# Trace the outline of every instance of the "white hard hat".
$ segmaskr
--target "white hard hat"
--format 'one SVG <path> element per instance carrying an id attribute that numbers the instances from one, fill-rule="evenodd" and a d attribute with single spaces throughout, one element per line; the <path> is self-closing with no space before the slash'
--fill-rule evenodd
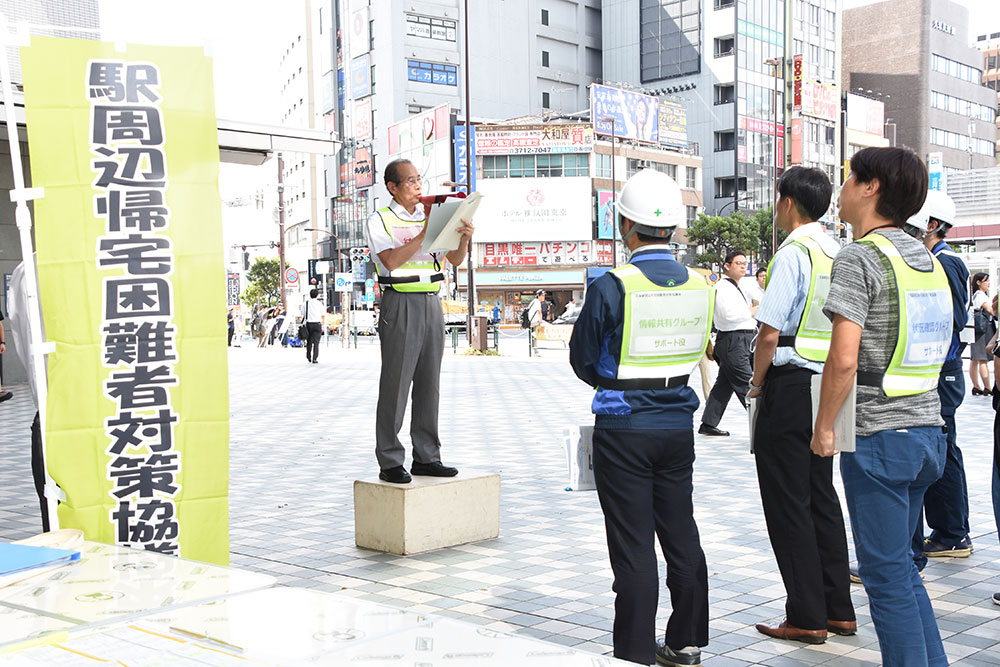
<path id="1" fill-rule="evenodd" d="M 925 234 L 928 230 L 929 222 L 932 217 L 944 225 L 955 226 L 956 208 L 952 199 L 946 193 L 936 190 L 929 190 L 921 210 L 908 220 L 907 224 L 918 229 Z"/>
<path id="2" fill-rule="evenodd" d="M 685 213 L 680 189 L 675 181 L 664 173 L 651 169 L 643 169 L 627 180 L 617 201 L 616 212 L 632 221 L 638 225 L 656 229 L 684 227 Z"/>

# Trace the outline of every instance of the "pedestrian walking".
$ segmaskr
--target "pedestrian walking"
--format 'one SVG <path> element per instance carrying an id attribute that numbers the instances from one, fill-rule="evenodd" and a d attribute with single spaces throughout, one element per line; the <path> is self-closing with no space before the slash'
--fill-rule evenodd
<path id="1" fill-rule="evenodd" d="M 307 362 L 312 363 L 318 363 L 318 352 L 322 331 L 322 319 L 325 312 L 325 306 L 318 298 L 319 290 L 314 288 L 310 290 L 309 299 L 302 305 L 302 317 L 307 330 L 307 339 L 305 343 Z"/>
<path id="2" fill-rule="evenodd" d="M 693 513 L 692 482 L 694 455 L 693 416 L 699 400 L 686 381 L 704 353 L 711 330 L 714 292 L 704 278 L 675 260 L 668 244 L 676 228 L 683 224 L 685 210 L 678 185 L 666 174 L 646 169 L 628 179 L 617 203 L 617 224 L 630 255 L 630 262 L 598 278 L 590 287 L 570 340 L 570 362 L 577 377 L 596 389 L 594 399 L 593 466 L 598 495 L 604 516 L 616 596 L 613 635 L 615 657 L 641 664 L 701 665 L 701 647 L 708 645 L 708 596 L 706 563 Z M 658 640 L 655 625 L 659 588 L 654 541 L 658 538 L 667 566 L 667 580 L 672 610 L 664 631 Z"/>
<path id="3" fill-rule="evenodd" d="M 719 366 L 719 371 L 714 385 L 707 399 L 699 434 L 713 436 L 728 436 L 729 432 L 717 428 L 734 393 L 745 408 L 749 381 L 752 375 L 751 348 L 757 324 L 754 318 L 757 309 L 739 286 L 739 281 L 746 273 L 748 262 L 745 254 L 741 251 L 731 251 L 726 257 L 723 265 L 724 277 L 715 286 L 716 294 L 714 320 L 718 332 L 714 347 L 714 357 Z"/>
<path id="4" fill-rule="evenodd" d="M 379 479 L 393 483 L 409 483 L 412 474 L 445 477 L 457 475 L 457 469 L 441 463 L 438 421 L 440 370 L 444 346 L 444 319 L 438 292 L 444 278 L 440 255 L 424 253 L 421 248 L 426 232 L 425 212 L 420 205 L 421 179 L 417 169 L 409 160 L 397 159 L 385 166 L 384 181 L 393 201 L 369 216 L 365 229 L 367 243 L 377 270 L 382 296 L 378 327 L 381 349 L 381 371 L 376 416 L 376 456 L 380 469 Z M 458 232 L 462 236 L 458 247 L 443 256 L 456 267 L 464 261 L 474 232 L 472 220 L 463 220 Z M 398 437 L 412 385 L 412 394 L 410 434 L 413 448 L 413 462 L 409 473 L 405 468 L 405 450 Z"/>
<path id="5" fill-rule="evenodd" d="M 953 319 L 951 294 L 942 264 L 919 242 L 901 229 L 922 206 L 928 187 L 927 168 L 911 150 L 900 148 L 866 148 L 852 156 L 851 172 L 840 193 L 840 217 L 851 224 L 858 240 L 842 249 L 834 260 L 831 287 L 823 310 L 833 321 L 830 351 L 824 368 L 821 397 L 811 445 L 814 452 L 822 457 L 836 454 L 833 422 L 857 379 L 855 451 L 841 454 L 840 466 L 859 566 L 885 667 L 948 665 L 930 601 L 912 556 L 911 542 L 927 487 L 942 475 L 947 447 L 937 383 L 952 339 Z"/>
<path id="6" fill-rule="evenodd" d="M 233 311 L 233 308 L 230 308 L 227 313 L 227 347 L 232 345 L 232 341 L 235 333 L 235 319 Z"/>
<path id="7" fill-rule="evenodd" d="M 986 345 L 996 331 L 995 319 L 996 313 L 992 306 L 989 295 L 990 287 L 989 274 L 982 272 L 977 272 L 972 279 L 972 302 L 975 336 L 975 340 L 970 349 L 971 359 L 968 372 L 973 385 L 972 394 L 985 396 L 990 395 L 990 385 L 988 364 L 991 359 L 991 355 Z"/>
<path id="8" fill-rule="evenodd" d="M 841 248 L 817 220 L 828 211 L 833 187 L 824 171 L 813 168 L 795 167 L 785 172 L 778 183 L 779 200 L 775 206 L 775 223 L 788 234 L 767 268 L 768 283 L 756 317 L 760 325 L 748 398 L 758 399 L 754 449 L 760 492 L 769 537 L 786 592 L 785 620 L 778 625 L 756 624 L 756 630 L 771 637 L 814 644 L 824 643 L 829 633 L 854 635 L 858 626 L 850 595 L 849 562 L 845 527 L 840 502 L 833 484 L 832 458 L 816 456 L 810 449 L 813 430 L 810 385 L 815 374 L 822 373 L 830 342 L 831 324 L 821 311 L 829 286 L 833 258 Z"/>
<path id="9" fill-rule="evenodd" d="M 929 557 L 969 557 L 973 549 L 970 533 L 967 483 L 962 452 L 957 443 L 956 411 L 964 400 L 963 351 L 966 346 L 959 337 L 968 323 L 969 272 L 963 261 L 944 240 L 955 220 L 956 206 L 945 192 L 930 190 L 922 210 L 910 220 L 907 231 L 921 240 L 940 262 L 948 279 L 952 302 L 953 317 L 950 346 L 938 380 L 937 390 L 941 406 L 941 416 L 945 423 L 947 449 L 944 471 L 940 478 L 928 487 L 913 539 L 913 554 L 918 570 L 923 571 Z M 924 514 L 932 533 L 924 539 Z"/>

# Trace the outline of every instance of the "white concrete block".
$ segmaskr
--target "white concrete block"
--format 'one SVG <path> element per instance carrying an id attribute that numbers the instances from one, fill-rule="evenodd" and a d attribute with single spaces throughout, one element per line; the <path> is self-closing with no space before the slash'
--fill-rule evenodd
<path id="1" fill-rule="evenodd" d="M 500 475 L 495 473 L 460 472 L 458 476 L 450 478 L 415 476 L 410 484 L 393 484 L 376 479 L 354 481 L 355 526 L 356 543 L 359 547 L 403 555 L 413 554 L 498 537 L 500 504 Z"/>

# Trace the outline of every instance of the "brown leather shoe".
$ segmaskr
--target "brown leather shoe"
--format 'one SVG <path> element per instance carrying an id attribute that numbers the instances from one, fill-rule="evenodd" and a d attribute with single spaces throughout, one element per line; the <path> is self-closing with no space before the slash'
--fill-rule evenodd
<path id="1" fill-rule="evenodd" d="M 770 637 L 786 640 L 793 640 L 803 642 L 809 644 L 821 644 L 825 642 L 828 634 L 827 630 L 805 630 L 788 625 L 787 620 L 776 627 L 770 627 L 764 624 L 756 624 L 756 630 Z"/>
<path id="2" fill-rule="evenodd" d="M 827 620 L 827 628 L 830 633 L 836 634 L 842 636 L 851 636 L 856 634 L 857 628 L 857 621 L 843 621 Z"/>

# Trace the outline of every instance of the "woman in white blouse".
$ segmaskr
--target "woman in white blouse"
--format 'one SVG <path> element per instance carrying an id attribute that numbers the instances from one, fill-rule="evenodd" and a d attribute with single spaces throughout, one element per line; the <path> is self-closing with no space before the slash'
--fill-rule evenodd
<path id="1" fill-rule="evenodd" d="M 975 328 L 975 334 L 976 338 L 970 349 L 971 357 L 969 372 L 970 379 L 973 385 L 972 395 L 991 395 L 991 389 L 988 363 L 991 359 L 990 352 L 987 348 L 987 343 L 992 337 L 996 329 L 992 321 L 996 316 L 989 294 L 990 282 L 988 274 L 981 272 L 976 272 L 972 278 L 972 305 L 974 313 L 973 317 L 974 323 L 978 320 L 980 324 L 985 321 L 984 314 L 989 316 L 989 326 L 984 328 L 978 324 Z"/>

